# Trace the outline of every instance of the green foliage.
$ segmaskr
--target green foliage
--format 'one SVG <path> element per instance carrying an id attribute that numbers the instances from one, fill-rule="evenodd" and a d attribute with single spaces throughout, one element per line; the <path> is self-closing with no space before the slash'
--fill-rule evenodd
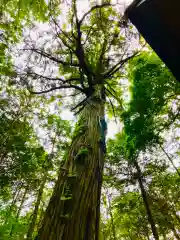
<path id="1" fill-rule="evenodd" d="M 173 78 L 168 70 L 156 55 L 148 52 L 146 52 L 132 60 L 127 69 L 129 80 L 131 83 L 130 91 L 131 95 L 130 101 L 123 104 L 125 109 L 120 116 L 124 126 L 123 131 L 117 134 L 115 139 L 108 140 L 108 154 L 105 167 L 106 171 L 106 177 L 104 177 L 105 187 L 116 188 L 116 196 L 111 203 L 111 214 L 110 218 L 102 228 L 102 232 L 106 239 L 112 239 L 112 219 L 116 230 L 116 239 L 150 239 L 151 229 L 149 228 L 146 208 L 137 185 L 139 176 L 134 164 L 135 162 L 139 164 L 145 190 L 146 191 L 148 204 L 157 227 L 159 235 L 164 238 L 173 232 L 173 239 L 178 236 L 176 229 L 179 229 L 180 220 L 177 214 L 179 207 L 178 201 L 179 191 L 177 187 L 179 183 L 179 175 L 176 168 L 172 171 L 168 168 L 172 164 L 166 156 L 163 156 L 158 146 L 167 140 L 163 138 L 163 130 L 168 136 L 168 131 L 173 125 L 173 130 L 177 132 L 179 119 L 178 114 L 178 102 L 180 91 L 178 82 Z M 180 161 L 176 154 L 175 161 L 176 165 Z M 103 205 L 107 208 L 107 204 Z"/>
<path id="2" fill-rule="evenodd" d="M 129 159 L 136 155 L 137 151 L 145 150 L 149 146 L 151 147 L 161 143 L 161 139 L 159 134 L 167 123 L 164 122 L 164 118 L 165 114 L 172 111 L 168 105 L 171 101 L 172 97 L 176 98 L 180 92 L 180 89 L 178 84 L 171 74 L 158 57 L 154 54 L 148 53 L 147 52 L 140 55 L 140 56 L 131 61 L 129 68 L 129 78 L 131 82 L 131 97 L 130 101 L 128 105 L 128 110 L 122 113 L 121 117 L 125 125 L 124 130 L 127 134 L 127 138 L 126 142 L 128 151 L 127 155 Z"/>
<path id="3" fill-rule="evenodd" d="M 29 145 L 29 138 L 31 135 L 31 141 L 36 141 L 35 136 L 33 140 L 33 134 L 33 129 L 29 126 L 27 122 L 16 120 L 16 121 L 9 119 L 3 114 L 0 119 L 0 131 L 1 135 L 0 139 L 1 151 L 1 162 L 3 162 L 2 169 L 0 176 L 1 187 L 0 190 L 1 190 L 9 184 L 11 184 L 20 177 L 29 178 L 31 177 L 31 172 L 33 172 L 37 169 L 39 158 L 44 152 L 43 148 L 37 145 L 37 147 L 33 147 Z"/>
<path id="4" fill-rule="evenodd" d="M 82 170 L 85 166 L 86 165 L 86 161 L 89 151 L 89 149 L 84 147 L 83 148 L 81 147 L 78 152 L 75 158 L 75 161 L 77 172 L 82 171 Z"/>
<path id="5" fill-rule="evenodd" d="M 86 132 L 87 126 L 84 118 L 80 118 L 80 119 L 75 125 L 75 127 L 73 133 L 72 139 L 73 139 L 79 136 L 84 134 Z"/>
<path id="6" fill-rule="evenodd" d="M 133 192 L 128 192 L 114 199 L 115 217 L 115 221 L 117 221 L 118 226 L 121 228 L 119 237 L 121 238 L 121 237 L 125 238 L 126 237 L 131 236 L 132 240 L 137 238 L 137 234 L 139 231 L 138 238 L 139 239 L 143 239 L 143 234 L 145 240 L 146 234 L 147 222 L 145 209 L 144 209 L 142 201 L 140 196 L 139 193 Z"/>
<path id="7" fill-rule="evenodd" d="M 80 156 L 80 155 L 84 155 L 84 156 L 88 154 L 89 151 L 88 148 L 80 148 L 77 155 Z"/>
<path id="8" fill-rule="evenodd" d="M 4 239 L 6 240 L 11 239 L 15 240 L 19 238 L 20 236 L 21 238 L 26 234 L 27 230 L 28 220 L 26 217 L 22 217 L 19 219 L 17 219 L 15 213 L 11 211 L 7 210 L 3 211 L 1 208 L 0 212 L 0 216 L 1 220 L 8 217 L 8 218 L 5 224 L 1 225 L 0 226 L 0 239 Z M 11 234 L 12 229 L 13 229 L 13 233 L 12 237 L 10 236 Z"/>
<path id="9" fill-rule="evenodd" d="M 49 114 L 47 101 L 45 97 L 32 96 L 23 89 L 18 89 L 13 85 L 9 85 L 9 80 L 5 79 L 1 82 L 0 91 L 0 137 L 0 144 L 1 148 L 0 157 L 1 162 L 0 181 L 1 185 L 0 190 L 0 200 L 1 204 L 0 213 L 0 225 L 1 239 L 16 239 L 23 238 L 28 230 L 28 226 L 32 218 L 33 212 L 40 186 L 46 173 L 47 184 L 52 186 L 56 178 L 56 173 L 63 155 L 68 145 L 69 138 L 71 134 L 71 127 L 68 121 L 62 119 L 56 114 Z M 34 231 L 37 231 L 38 225 L 42 217 L 41 212 L 45 210 L 45 205 L 42 201 L 48 201 L 53 188 L 44 186 L 43 193 L 38 212 Z M 46 144 L 44 144 L 43 134 L 36 132 L 37 127 L 47 134 L 46 139 Z M 53 149 L 44 149 L 48 141 L 49 147 L 52 143 L 54 145 Z M 28 191 L 23 201 L 24 188 L 28 185 Z M 22 201 L 22 206 L 20 207 Z M 29 204 L 27 208 L 27 203 Z"/>

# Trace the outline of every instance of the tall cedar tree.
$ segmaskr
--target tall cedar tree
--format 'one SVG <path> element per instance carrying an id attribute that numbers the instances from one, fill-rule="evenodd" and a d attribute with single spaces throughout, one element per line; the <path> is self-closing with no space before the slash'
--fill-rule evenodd
<path id="1" fill-rule="evenodd" d="M 112 98 L 120 102 L 119 81 L 123 73 L 122 68 L 124 64 L 138 53 L 132 49 L 130 40 L 137 40 L 137 35 L 132 28 L 125 27 L 121 15 L 116 11 L 110 3 L 104 3 L 101 5 L 94 5 L 85 13 L 80 17 L 77 9 L 80 1 L 73 1 L 71 5 L 67 5 L 68 12 L 66 25 L 61 23 L 62 19 L 52 14 L 50 20 L 52 38 L 52 42 L 42 41 L 28 41 L 24 51 L 30 51 L 31 55 L 28 59 L 29 64 L 25 72 L 21 72 L 20 77 L 32 93 L 37 94 L 47 93 L 54 90 L 67 89 L 71 96 L 75 96 L 79 101 L 72 109 L 79 117 L 74 134 L 71 146 L 64 166 L 60 168 L 59 175 L 54 191 L 48 206 L 40 229 L 36 239 L 64 239 L 79 239 L 98 239 L 99 231 L 100 209 L 100 201 L 103 169 L 105 150 L 105 129 L 104 125 L 105 113 L 105 102 L 113 107 Z M 42 70 L 44 64 L 43 74 L 36 71 L 36 67 L 38 64 Z M 55 68 L 51 67 L 54 62 Z M 57 66 L 58 72 L 54 71 Z M 47 71 L 49 65 L 51 70 Z M 66 4 L 62 4 L 63 9 Z M 37 86 L 41 88 L 37 91 Z"/>

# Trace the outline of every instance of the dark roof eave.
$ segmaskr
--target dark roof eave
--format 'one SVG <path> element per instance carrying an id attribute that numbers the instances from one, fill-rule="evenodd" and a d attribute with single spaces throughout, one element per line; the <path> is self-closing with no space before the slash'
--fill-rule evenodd
<path id="1" fill-rule="evenodd" d="M 168 0 L 135 0 L 126 10 L 125 14 L 131 21 L 136 27 L 145 39 L 169 68 L 177 79 L 180 82 L 180 18 L 179 14 L 180 4 L 180 0 L 171 0 L 171 4 Z"/>

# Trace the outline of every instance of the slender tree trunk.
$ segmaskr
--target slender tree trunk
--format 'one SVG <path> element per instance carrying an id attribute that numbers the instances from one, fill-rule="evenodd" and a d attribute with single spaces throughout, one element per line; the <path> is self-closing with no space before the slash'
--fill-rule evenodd
<path id="1" fill-rule="evenodd" d="M 43 208 L 42 207 L 40 214 L 39 220 L 37 224 L 37 229 L 40 229 L 43 217 L 44 213 L 45 212 Z"/>
<path id="2" fill-rule="evenodd" d="M 26 187 L 23 194 L 20 204 L 19 209 L 18 207 L 18 211 L 16 217 L 16 221 L 18 221 L 20 213 L 22 209 L 23 205 L 25 201 L 26 196 L 28 191 L 28 187 Z M 14 223 L 11 228 L 10 235 L 11 236 L 12 236 L 14 228 Z"/>
<path id="3" fill-rule="evenodd" d="M 41 240 L 99 240 L 100 201 L 103 169 L 104 161 L 104 151 L 102 141 L 100 141 L 100 132 L 99 117 L 104 118 L 104 103 L 102 100 L 94 98 L 91 102 L 87 104 L 81 113 L 79 124 L 80 124 L 78 132 L 75 131 L 76 135 L 73 139 L 65 165 L 61 169 L 54 191 L 48 206 L 40 229 L 36 239 Z"/>
<path id="4" fill-rule="evenodd" d="M 144 203 L 147 214 L 148 219 L 150 226 L 151 224 L 151 228 L 154 238 L 157 240 L 159 240 L 159 236 L 155 224 L 151 211 L 148 201 L 147 195 L 143 184 L 142 178 L 142 174 L 139 166 L 137 161 L 135 161 L 134 165 L 135 165 L 138 175 L 138 180 L 141 191 L 142 196 Z"/>
<path id="5" fill-rule="evenodd" d="M 108 205 L 108 211 L 110 215 L 111 220 L 111 224 L 112 230 L 113 240 L 116 240 L 116 231 L 114 223 L 114 220 L 112 212 L 111 203 L 111 198 L 108 192 L 107 191 Z"/>
<path id="6" fill-rule="evenodd" d="M 20 205 L 18 209 L 17 216 L 16 214 L 16 219 L 18 219 L 21 211 L 24 203 L 25 201 L 26 196 L 28 191 L 28 187 L 26 187 L 24 191 L 24 193 L 21 200 Z"/>
<path id="7" fill-rule="evenodd" d="M 174 163 L 172 159 L 162 146 L 160 146 L 160 147 L 168 159 L 171 163 L 178 175 L 180 176 L 180 172 L 176 166 L 175 167 Z"/>
<path id="8" fill-rule="evenodd" d="M 42 182 L 39 189 L 37 199 L 34 210 L 30 225 L 29 226 L 28 232 L 27 235 L 27 239 L 30 240 L 32 239 L 32 237 L 34 230 L 37 218 L 39 208 L 43 192 L 44 188 L 47 178 L 47 173 L 44 173 L 44 178 L 43 176 Z"/>
<path id="9" fill-rule="evenodd" d="M 18 184 L 17 185 L 15 188 L 15 191 L 14 191 L 12 200 L 11 205 L 9 211 L 9 213 L 11 213 L 13 209 L 13 207 L 14 207 L 16 203 L 22 188 L 22 183 Z M 7 224 L 9 218 L 9 214 L 6 214 L 6 218 L 5 219 L 4 224 Z"/>

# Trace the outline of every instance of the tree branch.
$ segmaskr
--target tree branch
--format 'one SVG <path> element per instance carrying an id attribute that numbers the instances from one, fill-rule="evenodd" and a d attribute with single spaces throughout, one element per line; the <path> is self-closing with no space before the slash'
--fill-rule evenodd
<path id="1" fill-rule="evenodd" d="M 80 107 L 79 110 L 75 112 L 75 115 L 77 115 L 84 109 L 85 105 L 86 104 L 82 105 L 81 109 Z"/>
<path id="2" fill-rule="evenodd" d="M 76 105 L 76 106 L 71 109 L 73 111 L 82 105 L 83 105 L 88 101 L 88 97 L 87 97 L 84 99 Z"/>
<path id="3" fill-rule="evenodd" d="M 179 176 L 180 178 L 180 173 L 178 169 L 175 165 L 172 158 L 170 156 L 163 147 L 162 145 L 159 145 L 161 149 L 164 153 L 168 159 L 171 163 L 174 168 Z"/>
<path id="4" fill-rule="evenodd" d="M 87 77 L 89 87 L 93 86 L 92 85 L 92 74 L 94 77 L 94 73 L 91 70 L 86 63 L 85 58 L 84 50 L 83 48 L 83 44 L 81 42 L 81 35 L 82 37 L 81 29 L 81 25 L 78 19 L 77 13 L 76 0 L 73 1 L 73 6 L 74 12 L 76 23 L 77 32 L 76 43 L 76 50 L 75 52 L 77 57 L 79 61 L 79 65 L 82 70 L 83 70 Z"/>
<path id="5" fill-rule="evenodd" d="M 71 51 L 75 53 L 75 50 L 67 43 L 68 41 L 66 40 L 68 40 L 73 44 L 74 42 L 68 34 L 69 33 L 63 30 L 62 29 L 54 18 L 52 18 L 53 23 L 55 24 L 56 35 L 57 39 L 58 37 L 64 45 L 65 46 Z M 67 39 L 62 39 L 64 38 L 60 36 L 60 34 L 64 34 L 62 35 Z M 75 39 L 74 35 L 72 33 L 73 38 Z"/>
<path id="6" fill-rule="evenodd" d="M 109 3 L 105 3 L 101 5 L 96 5 L 94 6 L 88 11 L 84 14 L 79 22 L 80 26 L 86 17 L 88 15 L 93 11 L 96 9 L 98 9 L 106 7 L 113 6 L 113 5 Z"/>
<path id="7" fill-rule="evenodd" d="M 29 90 L 30 93 L 35 94 L 42 94 L 50 92 L 55 90 L 62 89 L 66 89 L 73 88 L 82 92 L 83 93 L 84 93 L 83 89 L 77 86 L 73 85 L 68 85 L 70 86 L 64 85 L 56 87 L 55 87 L 45 90 L 37 92 L 34 92 Z"/>
<path id="8" fill-rule="evenodd" d="M 141 52 L 141 50 L 146 46 L 146 42 L 141 48 L 141 49 L 137 51 L 132 55 L 128 57 L 127 58 L 122 60 L 122 59 L 114 66 L 106 73 L 105 74 L 104 76 L 107 75 L 106 77 L 109 77 L 113 75 L 127 62 L 134 57 L 138 55 L 137 54 Z"/>
<path id="9" fill-rule="evenodd" d="M 128 57 L 125 59 L 121 60 L 116 64 L 107 72 L 104 74 L 104 78 L 107 78 L 113 75 L 127 62 L 134 57 L 139 53 L 139 52 L 140 51 L 136 52 L 132 55 Z"/>
<path id="10" fill-rule="evenodd" d="M 91 31 L 93 28 L 95 24 L 96 23 L 92 24 L 87 33 L 86 38 L 83 43 L 84 46 L 88 40 L 91 33 Z M 93 31 L 93 33 L 94 33 L 94 32 Z"/>
<path id="11" fill-rule="evenodd" d="M 28 73 L 28 75 L 35 77 L 41 78 L 45 79 L 49 81 L 59 81 L 64 83 L 64 84 L 73 82 L 74 81 L 79 81 L 80 83 L 80 78 L 74 78 L 76 77 L 67 79 L 57 78 L 52 78 L 38 74 L 34 72 L 31 73 Z"/>
<path id="12" fill-rule="evenodd" d="M 113 94 L 107 87 L 106 90 L 112 97 L 118 101 L 118 103 L 120 103 L 120 99 L 118 99 L 118 97 Z"/>
<path id="13" fill-rule="evenodd" d="M 117 123 L 117 121 L 115 111 L 114 106 L 110 98 L 108 97 L 110 103 L 113 113 L 115 119 L 115 123 Z"/>
<path id="14" fill-rule="evenodd" d="M 176 114 L 174 114 L 173 118 L 169 120 L 169 122 L 164 124 L 162 128 L 159 128 L 161 129 L 157 132 L 160 133 L 164 130 L 167 129 L 179 118 L 180 114 L 180 108 L 178 109 Z"/>
<path id="15" fill-rule="evenodd" d="M 98 62 L 100 70 L 101 68 L 102 70 L 103 64 L 103 62 L 106 51 L 107 45 L 107 40 L 105 36 L 104 38 L 103 45 L 101 51 Z"/>
<path id="16" fill-rule="evenodd" d="M 31 49 L 24 49 L 22 50 L 32 51 L 37 53 L 40 54 L 40 55 L 45 57 L 57 63 L 61 64 L 65 66 L 68 66 L 79 67 L 79 64 L 74 62 L 71 63 L 67 62 L 64 61 L 52 56 L 52 55 L 43 51 L 38 49 L 33 48 Z"/>

